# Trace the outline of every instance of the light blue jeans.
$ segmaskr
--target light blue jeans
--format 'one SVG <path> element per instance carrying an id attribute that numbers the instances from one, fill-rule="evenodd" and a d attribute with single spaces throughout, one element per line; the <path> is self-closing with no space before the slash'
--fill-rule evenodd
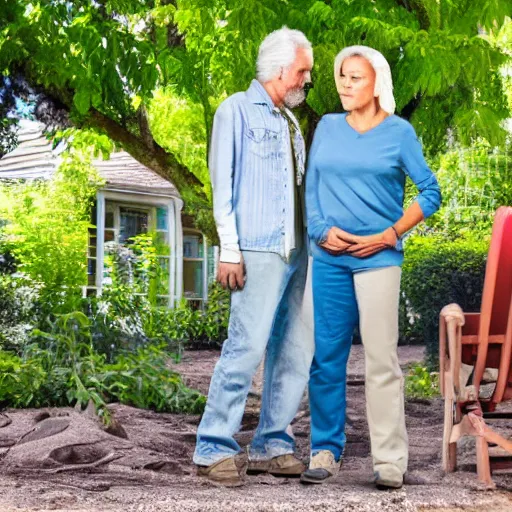
<path id="1" fill-rule="evenodd" d="M 287 428 L 295 416 L 309 378 L 309 372 L 314 350 L 314 344 L 310 316 L 311 300 L 304 301 L 308 259 L 306 248 L 292 255 L 289 264 L 275 253 L 242 251 L 247 271 L 247 279 L 244 289 L 232 294 L 228 338 L 225 342 L 211 381 L 206 408 L 197 432 L 197 443 L 193 459 L 196 465 L 207 466 L 238 453 L 241 448 L 232 436 L 239 430 L 253 376 L 265 355 L 264 384 L 259 425 L 249 449 L 249 457 L 253 460 L 266 460 L 277 456 L 294 452 L 295 443 Z"/>

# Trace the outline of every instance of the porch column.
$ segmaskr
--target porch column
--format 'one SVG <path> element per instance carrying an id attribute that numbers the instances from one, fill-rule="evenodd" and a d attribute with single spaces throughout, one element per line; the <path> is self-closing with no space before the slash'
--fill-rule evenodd
<path id="1" fill-rule="evenodd" d="M 95 282 L 97 290 L 97 295 L 100 296 L 102 292 L 104 257 L 104 240 L 105 218 L 105 197 L 103 191 L 97 191 L 97 201 L 96 234 L 97 241 L 96 252 L 96 276 Z"/>
<path id="2" fill-rule="evenodd" d="M 168 284 L 169 294 L 169 298 L 168 307 L 172 309 L 175 304 L 175 294 L 176 272 L 176 213 L 174 205 L 174 200 L 171 199 L 167 205 L 167 210 L 169 242 L 170 257 L 169 260 L 169 280 Z"/>
<path id="3" fill-rule="evenodd" d="M 174 201 L 176 228 L 175 232 L 176 234 L 176 250 L 175 254 L 176 262 L 176 279 L 175 286 L 176 300 L 180 301 L 183 295 L 183 233 L 181 213 L 184 204 L 181 199 L 175 198 Z"/>

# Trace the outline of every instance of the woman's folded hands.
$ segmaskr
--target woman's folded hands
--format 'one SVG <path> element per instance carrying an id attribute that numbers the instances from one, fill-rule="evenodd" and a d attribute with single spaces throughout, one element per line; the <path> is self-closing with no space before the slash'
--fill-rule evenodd
<path id="1" fill-rule="evenodd" d="M 362 236 L 354 235 L 336 227 L 332 227 L 329 231 L 326 239 L 323 243 L 319 244 L 324 250 L 333 255 L 349 254 L 356 257 L 362 258 L 370 256 L 386 248 L 394 248 L 398 240 L 396 233 L 391 226 L 382 232 L 372 235 Z"/>

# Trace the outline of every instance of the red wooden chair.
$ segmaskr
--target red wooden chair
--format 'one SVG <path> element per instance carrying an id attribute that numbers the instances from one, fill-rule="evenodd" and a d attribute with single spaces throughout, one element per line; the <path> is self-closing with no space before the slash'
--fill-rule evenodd
<path id="1" fill-rule="evenodd" d="M 468 435 L 476 437 L 476 450 L 478 479 L 492 487 L 491 470 L 512 467 L 512 441 L 497 433 L 486 423 L 494 419 L 512 418 L 512 413 L 500 412 L 498 405 L 512 398 L 512 369 L 511 362 L 512 340 L 512 207 L 501 207 L 496 211 L 487 263 L 480 313 L 466 313 L 456 304 L 447 305 L 440 313 L 440 385 L 445 405 L 442 464 L 445 472 L 456 471 L 457 441 L 463 436 Z M 482 392 L 484 376 L 496 382 L 494 389 L 484 397 Z M 490 456 L 489 446 L 501 448 L 501 457 Z"/>

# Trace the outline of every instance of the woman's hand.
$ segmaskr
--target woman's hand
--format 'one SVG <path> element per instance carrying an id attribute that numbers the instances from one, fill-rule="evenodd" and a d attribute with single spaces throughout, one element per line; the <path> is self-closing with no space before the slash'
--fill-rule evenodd
<path id="1" fill-rule="evenodd" d="M 347 248 L 346 253 L 356 257 L 363 258 L 370 256 L 388 248 L 394 248 L 398 242 L 398 238 L 395 231 L 391 226 L 382 232 L 374 235 L 354 237 L 357 239 L 356 243 Z"/>
<path id="2" fill-rule="evenodd" d="M 336 227 L 333 227 L 329 230 L 326 241 L 318 245 L 329 253 L 335 255 L 339 255 L 345 253 L 348 249 L 350 247 L 357 244 L 357 239 L 362 237 L 358 237 Z"/>

